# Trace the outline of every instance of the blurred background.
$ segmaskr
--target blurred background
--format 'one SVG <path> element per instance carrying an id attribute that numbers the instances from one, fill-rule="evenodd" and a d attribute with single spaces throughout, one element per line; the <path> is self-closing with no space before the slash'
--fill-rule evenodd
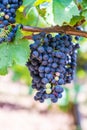
<path id="1" fill-rule="evenodd" d="M 71 84 L 64 86 L 65 90 L 63 94 L 63 98 L 58 101 L 58 103 L 54 104 L 53 104 L 48 100 L 44 103 L 35 102 L 33 98 L 34 94 L 34 92 L 31 87 L 31 78 L 28 70 L 26 66 L 19 66 L 17 65 L 10 69 L 8 75 L 4 76 L 0 76 L 0 130 L 47 130 L 87 130 L 87 79 L 87 39 L 83 38 L 80 38 L 80 48 L 78 52 L 77 67 L 76 75 L 75 80 Z M 84 29 L 85 31 L 87 27 L 85 25 Z"/>

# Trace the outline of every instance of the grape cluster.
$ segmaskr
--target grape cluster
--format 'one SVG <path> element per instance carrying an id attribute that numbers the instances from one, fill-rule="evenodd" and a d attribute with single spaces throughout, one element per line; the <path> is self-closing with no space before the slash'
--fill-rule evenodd
<path id="1" fill-rule="evenodd" d="M 79 44 L 74 44 L 72 41 L 72 37 L 69 35 L 63 35 L 59 34 L 54 37 L 53 38 L 51 34 L 47 34 L 43 32 L 40 33 L 33 36 L 34 43 L 30 45 L 31 52 L 29 61 L 27 63 L 28 68 L 33 79 L 32 80 L 32 88 L 37 90 L 36 94 L 34 97 L 34 98 L 37 102 L 38 99 L 40 102 L 44 102 L 44 100 L 50 98 L 53 103 L 57 102 L 59 98 L 63 97 L 62 96 L 63 88 L 61 85 L 63 85 L 67 83 L 70 83 L 74 76 L 76 65 L 77 49 L 79 48 Z"/>
<path id="2" fill-rule="evenodd" d="M 16 11 L 22 4 L 22 0 L 0 0 L 0 43 L 2 43 L 4 41 L 11 41 L 15 35 L 15 34 L 17 27 L 12 27 L 12 30 L 11 28 L 10 32 L 9 34 L 9 29 L 8 25 L 11 25 L 15 23 Z"/>

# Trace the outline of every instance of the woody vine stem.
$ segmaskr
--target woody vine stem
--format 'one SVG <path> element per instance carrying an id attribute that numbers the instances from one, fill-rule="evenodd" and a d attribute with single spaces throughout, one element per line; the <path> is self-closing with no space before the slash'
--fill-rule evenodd
<path id="1" fill-rule="evenodd" d="M 85 31 L 78 30 L 74 27 L 68 26 L 61 26 L 61 27 L 57 25 L 58 26 L 54 26 L 45 28 L 36 27 L 28 26 L 23 26 L 22 30 L 26 31 L 35 32 L 40 32 L 53 33 L 59 33 L 57 32 L 67 34 L 71 35 L 80 36 L 87 38 L 87 32 Z M 32 39 L 32 37 L 28 36 L 24 36 L 24 38 L 28 39 Z"/>

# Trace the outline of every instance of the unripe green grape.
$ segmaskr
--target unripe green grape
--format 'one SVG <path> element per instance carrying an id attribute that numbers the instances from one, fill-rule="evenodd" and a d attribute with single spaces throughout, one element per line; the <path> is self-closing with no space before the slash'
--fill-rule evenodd
<path id="1" fill-rule="evenodd" d="M 46 88 L 51 88 L 51 84 L 49 83 L 47 83 L 46 86 Z"/>
<path id="2" fill-rule="evenodd" d="M 10 8 L 10 4 L 9 5 L 8 3 L 7 8 Z"/>
<path id="3" fill-rule="evenodd" d="M 58 75 L 57 77 L 56 75 L 55 80 L 58 81 L 59 79 Z"/>
<path id="4" fill-rule="evenodd" d="M 46 91 L 47 94 L 49 94 L 53 91 L 49 88 L 47 88 Z"/>
<path id="5" fill-rule="evenodd" d="M 4 16 L 5 14 L 6 13 L 2 12 L 1 11 L 0 16 Z"/>

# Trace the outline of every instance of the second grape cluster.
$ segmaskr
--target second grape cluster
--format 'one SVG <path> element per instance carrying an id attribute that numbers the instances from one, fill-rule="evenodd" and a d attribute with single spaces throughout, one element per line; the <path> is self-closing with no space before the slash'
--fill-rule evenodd
<path id="1" fill-rule="evenodd" d="M 10 26 L 9 28 L 9 25 L 13 25 L 16 21 L 15 22 L 16 13 L 17 9 L 22 5 L 23 1 L 21 0 L 0 0 L 0 43 L 5 42 L 3 41 L 8 41 L 9 42 L 13 40 L 15 36 L 15 34 L 17 30 L 18 26 Z"/>

